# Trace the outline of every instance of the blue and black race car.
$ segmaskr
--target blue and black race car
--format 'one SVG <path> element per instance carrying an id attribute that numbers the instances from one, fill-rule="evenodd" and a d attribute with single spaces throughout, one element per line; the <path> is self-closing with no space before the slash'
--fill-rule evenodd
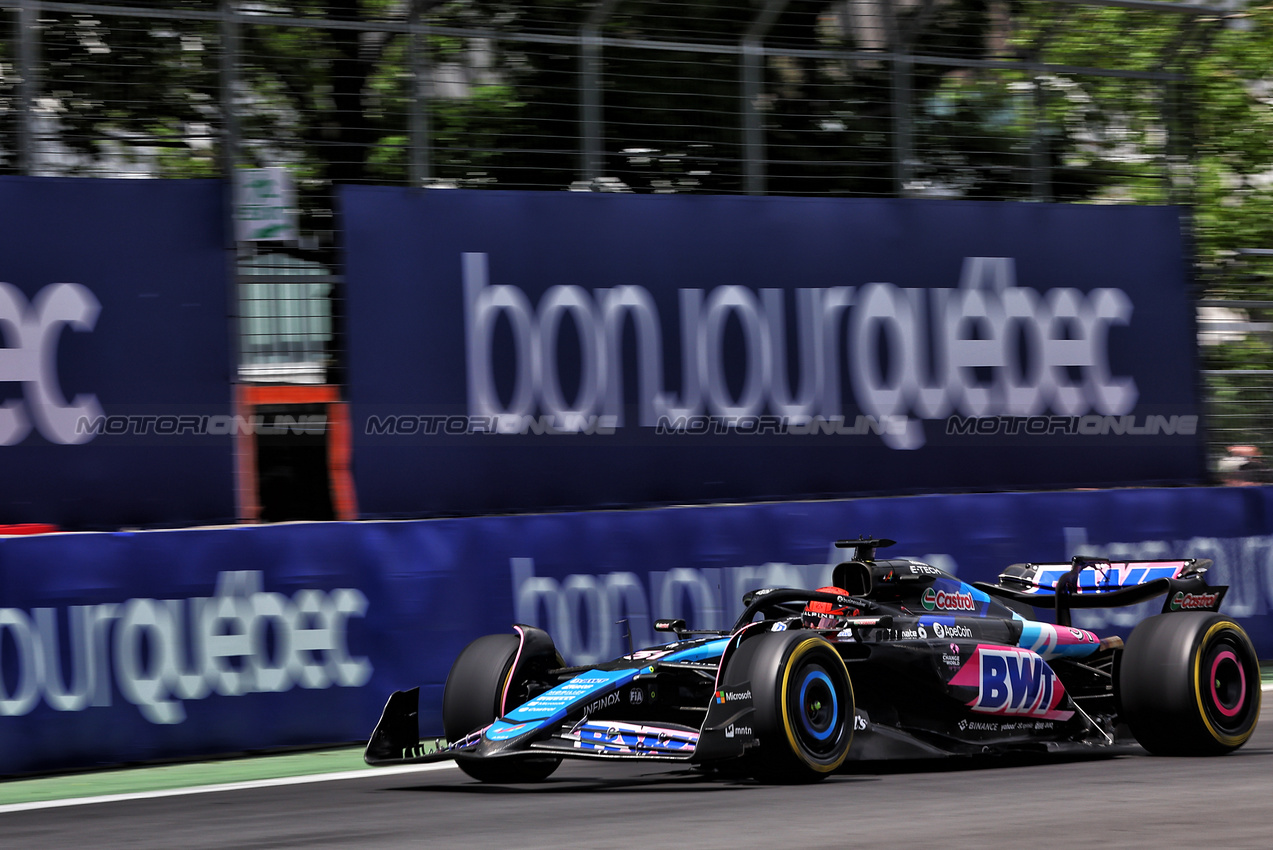
<path id="1" fill-rule="evenodd" d="M 546 779 L 565 758 L 682 762 L 708 770 L 744 771 L 765 782 L 817 781 L 850 761 L 983 755 L 989 753 L 1092 751 L 1128 743 L 1128 735 L 1152 754 L 1212 755 L 1230 752 L 1249 740 L 1258 719 L 1261 695 L 1258 656 L 1241 626 L 1218 612 L 1227 588 L 1206 584 L 1207 560 L 1112 561 L 1077 557 L 1067 564 L 1017 564 L 1006 569 L 995 584 L 966 582 L 921 561 L 875 557 L 891 540 L 861 538 L 837 542 L 851 557 L 833 569 L 833 586 L 812 590 L 769 587 L 746 594 L 742 614 L 730 631 L 691 631 L 683 620 L 660 620 L 655 627 L 676 639 L 596 666 L 566 667 L 547 632 L 521 624 L 511 633 L 479 637 L 461 652 L 449 674 L 443 697 L 444 737 L 420 740 L 417 689 L 393 693 L 366 748 L 365 760 L 373 766 L 452 759 L 469 775 L 484 782 L 525 782 Z M 1073 609 L 1133 604 L 1163 595 L 1163 612 L 1142 621 L 1126 639 L 1100 636 L 1070 624 Z"/>

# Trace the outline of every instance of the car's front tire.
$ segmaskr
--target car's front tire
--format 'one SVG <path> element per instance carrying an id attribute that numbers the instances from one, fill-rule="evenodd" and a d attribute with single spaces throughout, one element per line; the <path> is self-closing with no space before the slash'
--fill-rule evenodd
<path id="1" fill-rule="evenodd" d="M 454 741 L 488 725 L 520 704 L 521 700 L 505 696 L 522 692 L 515 667 L 522 641 L 517 635 L 499 634 L 480 637 L 468 645 L 456 659 L 448 676 L 443 697 L 443 727 L 447 739 Z M 512 783 L 541 781 L 552 774 L 561 763 L 560 757 L 482 759 L 471 756 L 456 755 L 457 766 L 472 778 L 488 783 Z"/>
<path id="2" fill-rule="evenodd" d="M 853 736 L 854 696 L 851 681 L 843 660 L 827 640 L 804 631 L 770 632 L 745 640 L 728 663 L 734 672 L 743 676 L 750 683 L 754 710 L 755 735 L 759 743 L 752 765 L 753 776 L 763 782 L 793 783 L 819 781 L 840 767 L 845 762 Z"/>
<path id="3" fill-rule="evenodd" d="M 1184 612 L 1156 615 L 1140 623 L 1130 635 L 1119 663 L 1118 682 L 1121 716 L 1138 742 L 1154 755 L 1219 755 L 1239 748 L 1252 736 L 1259 715 L 1261 694 L 1259 659 L 1248 636 L 1238 624 L 1222 614 L 1206 612 Z"/>

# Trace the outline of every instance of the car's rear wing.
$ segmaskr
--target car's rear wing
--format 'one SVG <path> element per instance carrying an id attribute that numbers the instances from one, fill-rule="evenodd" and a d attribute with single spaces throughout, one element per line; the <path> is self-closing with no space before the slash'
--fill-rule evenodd
<path id="1" fill-rule="evenodd" d="M 997 585 L 978 581 L 975 586 L 992 595 L 1038 607 L 1055 608 L 1058 624 L 1069 625 L 1071 609 L 1119 607 L 1135 604 L 1165 594 L 1163 613 L 1178 610 L 1218 611 L 1228 587 L 1207 585 L 1204 577 L 1213 562 L 1208 559 L 1138 560 L 1117 561 L 1075 555 L 1070 563 L 1014 564 L 1001 573 Z"/>

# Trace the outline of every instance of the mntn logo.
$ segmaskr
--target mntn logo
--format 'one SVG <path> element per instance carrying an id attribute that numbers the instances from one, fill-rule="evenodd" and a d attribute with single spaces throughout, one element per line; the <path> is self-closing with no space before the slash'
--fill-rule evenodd
<path id="1" fill-rule="evenodd" d="M 1023 715 L 1051 719 L 1068 719 L 1073 712 L 1056 710 L 1065 696 L 1064 687 L 1055 673 L 1041 656 L 1024 649 L 996 649 L 978 647 L 979 664 L 978 695 L 969 705 L 976 712 L 1003 715 Z"/>

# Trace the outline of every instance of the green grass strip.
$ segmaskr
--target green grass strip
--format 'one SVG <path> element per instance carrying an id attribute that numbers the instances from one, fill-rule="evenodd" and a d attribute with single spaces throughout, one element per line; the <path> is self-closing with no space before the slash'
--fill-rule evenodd
<path id="1" fill-rule="evenodd" d="M 225 759 L 206 762 L 140 766 L 81 773 L 52 775 L 25 779 L 19 778 L 0 782 L 0 805 L 142 792 L 368 769 L 362 758 L 362 745 L 329 750 Z"/>

